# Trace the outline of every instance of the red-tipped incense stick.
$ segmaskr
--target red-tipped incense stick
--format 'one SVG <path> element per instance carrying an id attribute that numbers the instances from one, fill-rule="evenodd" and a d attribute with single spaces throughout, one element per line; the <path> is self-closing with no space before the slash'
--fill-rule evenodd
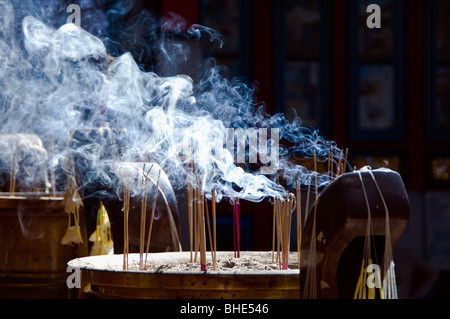
<path id="1" fill-rule="evenodd" d="M 240 258 L 240 204 L 239 199 L 238 199 L 234 201 L 233 208 L 233 227 L 234 247 L 234 257 L 236 258 Z"/>

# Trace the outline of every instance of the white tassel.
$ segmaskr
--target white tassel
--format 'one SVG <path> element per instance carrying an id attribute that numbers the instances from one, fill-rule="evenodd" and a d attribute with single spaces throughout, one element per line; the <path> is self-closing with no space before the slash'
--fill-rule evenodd
<path id="1" fill-rule="evenodd" d="M 395 264 L 393 260 L 392 260 L 384 278 L 383 283 L 383 293 L 385 298 L 388 299 L 398 299 L 397 286 L 396 281 L 395 268 Z"/>

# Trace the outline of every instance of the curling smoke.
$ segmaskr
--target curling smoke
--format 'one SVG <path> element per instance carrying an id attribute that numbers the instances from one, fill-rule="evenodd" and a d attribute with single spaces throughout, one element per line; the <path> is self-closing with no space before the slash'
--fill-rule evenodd
<path id="1" fill-rule="evenodd" d="M 25 133 L 38 135 L 45 144 L 54 168 L 72 155 L 73 150 L 67 147 L 74 131 L 86 128 L 103 127 L 126 131 L 126 142 L 120 156 L 120 161 L 156 161 L 167 174 L 174 188 L 183 188 L 187 180 L 198 185 L 207 194 L 214 187 L 218 193 L 217 201 L 224 196 L 259 201 L 266 197 L 283 197 L 286 191 L 275 182 L 277 172 L 290 188 L 299 180 L 304 184 L 310 183 L 314 174 L 318 175 L 319 185 L 328 184 L 328 178 L 291 163 L 289 158 L 298 153 L 311 157 L 314 149 L 318 157 L 326 155 L 332 143 L 323 140 L 316 132 L 301 126 L 300 118 L 289 123 L 282 114 L 268 116 L 262 107 L 256 109 L 252 89 L 244 83 L 228 79 L 224 74 L 224 67 L 215 65 L 212 59 L 201 65 L 201 77 L 196 81 L 187 75 L 173 74 L 169 76 L 143 71 L 129 52 L 121 53 L 112 63 L 108 64 L 108 54 L 118 49 L 110 51 L 112 40 L 105 37 L 98 25 L 93 29 L 99 37 L 71 23 L 55 28 L 30 15 L 24 16 L 19 28 L 14 18 L 14 9 L 10 3 L 2 0 L 0 11 L 0 133 Z M 267 176 L 263 170 L 250 172 L 234 163 L 238 156 L 236 148 L 225 147 L 230 138 L 230 129 L 254 130 L 255 138 L 260 138 L 268 129 L 277 131 L 264 137 L 264 145 L 255 146 L 250 143 L 251 137 L 246 137 L 242 151 L 256 152 L 267 157 L 274 170 Z M 96 142 L 75 150 L 89 160 L 92 175 L 106 183 L 120 195 L 119 185 L 108 177 L 114 160 L 101 157 L 103 145 Z M 169 62 L 179 63 L 185 47 L 166 43 L 162 35 L 158 41 L 158 52 L 167 69 L 164 74 L 174 73 L 178 68 L 170 68 Z M 213 30 L 196 25 L 189 27 L 176 22 L 192 37 L 199 38 L 205 37 L 220 48 L 221 36 Z M 292 146 L 278 146 L 278 138 L 288 141 Z M 196 175 L 187 166 L 191 163 L 195 163 Z M 149 20 L 136 19 L 140 24 Z M 165 22 L 164 28 L 174 28 Z"/>

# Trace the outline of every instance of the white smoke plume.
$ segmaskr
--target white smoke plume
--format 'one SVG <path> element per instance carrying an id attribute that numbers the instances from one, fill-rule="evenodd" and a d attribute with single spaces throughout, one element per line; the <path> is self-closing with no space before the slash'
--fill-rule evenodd
<path id="1" fill-rule="evenodd" d="M 155 36 L 153 45 L 145 49 L 159 57 L 161 74 L 144 70 L 130 52 L 121 52 L 116 42 L 102 31 L 108 22 L 105 16 L 95 10 L 89 11 L 99 22 L 88 28 L 71 24 L 52 25 L 43 21 L 50 19 L 43 9 L 29 5 L 13 5 L 7 1 L 0 1 L 0 134 L 26 133 L 39 135 L 48 151 L 50 169 L 64 168 L 63 162 L 75 154 L 84 158 L 89 164 L 90 179 L 101 181 L 120 195 L 119 185 L 109 176 L 113 161 L 156 161 L 166 172 L 174 188 L 183 188 L 187 181 L 198 184 L 207 195 L 214 186 L 219 201 L 223 196 L 258 201 L 266 197 L 283 197 L 287 191 L 276 183 L 277 172 L 289 187 L 299 180 L 304 184 L 311 183 L 311 176 L 316 174 L 322 187 L 328 182 L 327 174 L 320 175 L 288 161 L 295 152 L 310 157 L 316 149 L 317 157 L 326 156 L 332 142 L 325 141 L 315 131 L 302 127 L 300 119 L 288 123 L 283 114 L 272 116 L 266 114 L 263 107 L 256 108 L 252 88 L 242 82 L 227 78 L 225 67 L 216 65 L 212 59 L 194 62 L 199 64 L 198 79 L 177 73 L 188 49 L 182 42 L 167 41 L 164 33 L 178 28 L 184 31 L 189 39 L 206 39 L 217 47 L 221 47 L 221 37 L 216 31 L 197 25 L 187 27 L 175 16 L 155 27 L 145 15 L 136 19 L 135 27 L 142 24 L 149 30 L 159 29 L 159 37 Z M 270 136 L 265 140 L 265 148 L 272 149 L 267 155 L 278 156 L 268 163 L 277 165 L 271 175 L 236 165 L 237 151 L 226 147 L 229 129 L 278 129 L 280 139 L 290 142 L 290 147 L 280 145 L 279 149 L 273 150 L 279 143 Z M 104 157 L 104 150 L 111 141 L 97 140 L 85 145 L 69 146 L 74 132 L 95 127 L 107 127 L 124 133 L 120 154 Z M 186 164 L 195 163 L 196 171 L 195 176 Z M 117 55 L 110 64 L 108 54 Z M 251 153 L 251 143 L 243 141 Z M 118 6 L 112 8 L 109 13 L 119 10 Z M 252 152 L 260 152 L 261 146 Z"/>

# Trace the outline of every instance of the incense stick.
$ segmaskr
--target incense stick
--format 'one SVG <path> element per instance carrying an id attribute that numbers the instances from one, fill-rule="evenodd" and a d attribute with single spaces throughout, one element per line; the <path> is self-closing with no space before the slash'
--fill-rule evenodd
<path id="1" fill-rule="evenodd" d="M 194 262 L 193 261 L 193 205 L 192 200 L 193 202 L 192 186 L 189 182 L 187 185 L 187 192 L 188 212 L 189 233 L 190 243 L 190 263 Z"/>
<path id="2" fill-rule="evenodd" d="M 233 213 L 232 217 L 233 223 L 233 242 L 234 258 L 236 258 L 236 224 L 236 203 L 237 202 L 233 201 Z"/>
<path id="3" fill-rule="evenodd" d="M 277 213 L 276 217 L 277 231 L 276 242 L 277 240 L 277 248 L 276 263 L 281 264 L 280 251 L 281 246 L 282 230 L 281 216 L 283 210 L 284 200 L 279 199 L 278 202 L 276 213 Z"/>
<path id="4" fill-rule="evenodd" d="M 240 258 L 240 200 L 238 197 L 237 202 L 237 257 Z"/>
<path id="5" fill-rule="evenodd" d="M 200 193 L 199 202 L 198 200 L 199 208 L 199 212 L 200 230 L 199 228 L 200 236 L 200 259 L 201 271 L 207 271 L 206 258 L 206 239 L 205 229 L 204 208 L 204 195 Z"/>
<path id="6" fill-rule="evenodd" d="M 329 169 L 330 178 L 332 181 L 335 177 L 334 176 L 333 170 L 334 172 L 333 162 L 334 164 L 334 158 L 333 145 L 331 145 L 330 148 L 330 158 L 331 156 L 330 161 L 331 159 L 330 166 L 330 171 Z"/>
<path id="7" fill-rule="evenodd" d="M 312 231 L 309 250 L 309 254 L 307 264 L 306 277 L 305 281 L 304 294 L 304 299 L 317 299 L 317 288 L 316 265 L 316 224 L 317 214 L 318 198 L 317 175 L 317 170 L 316 153 L 314 149 L 314 170 L 316 171 L 315 178 L 315 199 L 313 217 L 313 222 Z"/>
<path id="8" fill-rule="evenodd" d="M 339 158 L 336 171 L 336 176 L 340 176 L 341 174 L 341 165 L 343 157 L 343 154 L 339 154 Z"/>
<path id="9" fill-rule="evenodd" d="M 304 223 L 304 227 L 306 223 L 306 222 L 309 212 L 309 201 L 310 197 L 311 181 L 311 177 L 309 177 L 309 180 L 307 189 L 306 202 L 305 212 Z"/>
<path id="10" fill-rule="evenodd" d="M 194 246 L 195 251 L 194 258 L 194 263 L 198 262 L 197 261 L 197 256 L 199 248 L 200 241 L 199 238 L 199 229 L 200 229 L 199 225 L 199 221 L 198 196 L 198 189 L 194 189 L 194 233 L 195 237 Z"/>
<path id="11" fill-rule="evenodd" d="M 211 230 L 211 225 L 209 221 L 209 212 L 208 205 L 208 201 L 205 197 L 205 202 L 206 218 L 206 224 L 208 227 L 209 246 L 211 253 L 211 261 L 215 260 L 214 259 L 214 250 L 212 237 Z"/>
<path id="12" fill-rule="evenodd" d="M 331 146 L 328 152 L 328 179 L 330 183 L 332 180 L 332 149 Z"/>
<path id="13" fill-rule="evenodd" d="M 123 202 L 124 208 L 123 206 L 124 214 L 124 238 L 123 259 L 123 270 L 127 270 L 128 268 L 128 219 L 129 211 L 130 191 L 125 186 L 124 188 Z"/>
<path id="14" fill-rule="evenodd" d="M 346 148 L 345 153 L 345 155 L 343 165 L 342 173 L 345 173 L 347 166 L 348 152 L 348 148 Z"/>
<path id="15" fill-rule="evenodd" d="M 142 177 L 141 182 L 142 186 L 141 205 L 141 212 L 140 231 L 140 235 L 139 256 L 139 269 L 142 270 L 143 268 L 143 257 L 144 251 L 145 229 L 146 219 L 147 197 L 146 184 L 147 179 L 145 176 L 145 163 L 142 170 Z"/>
<path id="16" fill-rule="evenodd" d="M 276 213 L 277 207 L 277 200 L 274 196 L 273 211 L 273 228 L 272 245 L 272 263 L 276 262 L 274 260 L 275 245 L 276 227 L 276 217 L 277 211 Z"/>
<path id="17" fill-rule="evenodd" d="M 234 202 L 233 205 L 233 231 L 234 253 L 234 257 L 236 258 L 240 258 L 240 202 L 238 197 Z"/>
<path id="18" fill-rule="evenodd" d="M 296 207 L 296 202 L 295 197 L 292 193 L 291 195 L 291 198 L 289 208 L 288 206 L 289 212 L 288 232 L 287 242 L 288 240 L 287 253 L 287 257 L 286 264 L 287 268 L 289 264 L 290 248 L 290 242 L 291 234 L 292 226 L 291 228 L 292 222 L 292 217 Z"/>
<path id="19" fill-rule="evenodd" d="M 213 186 L 212 193 L 212 208 L 213 228 L 213 248 L 214 252 L 213 263 L 213 269 L 215 272 L 216 268 L 216 254 L 217 250 L 216 233 L 216 210 L 215 193 L 215 189 Z"/>
<path id="20" fill-rule="evenodd" d="M 301 242 L 302 231 L 301 220 L 301 197 L 300 184 L 300 180 L 297 181 L 296 195 L 297 215 L 297 249 L 298 269 L 300 269 L 300 256 L 301 250 L 300 252 Z"/>
<path id="21" fill-rule="evenodd" d="M 281 212 L 280 221 L 281 219 L 281 240 L 282 238 L 281 245 L 281 254 L 282 260 L 281 265 L 281 269 L 287 269 L 287 261 L 288 239 L 288 233 L 289 235 L 288 226 L 289 217 L 288 214 L 289 200 L 290 199 L 286 198 L 283 204 L 283 208 Z"/>
<path id="22" fill-rule="evenodd" d="M 145 261 L 145 265 L 146 267 L 148 252 L 149 252 L 152 230 L 154 215 L 156 207 L 157 200 L 159 191 L 159 186 L 161 171 L 161 169 L 159 169 L 158 176 L 155 189 L 155 195 L 154 195 L 152 208 L 150 222 L 148 235 L 147 240 L 147 244 Z"/>

